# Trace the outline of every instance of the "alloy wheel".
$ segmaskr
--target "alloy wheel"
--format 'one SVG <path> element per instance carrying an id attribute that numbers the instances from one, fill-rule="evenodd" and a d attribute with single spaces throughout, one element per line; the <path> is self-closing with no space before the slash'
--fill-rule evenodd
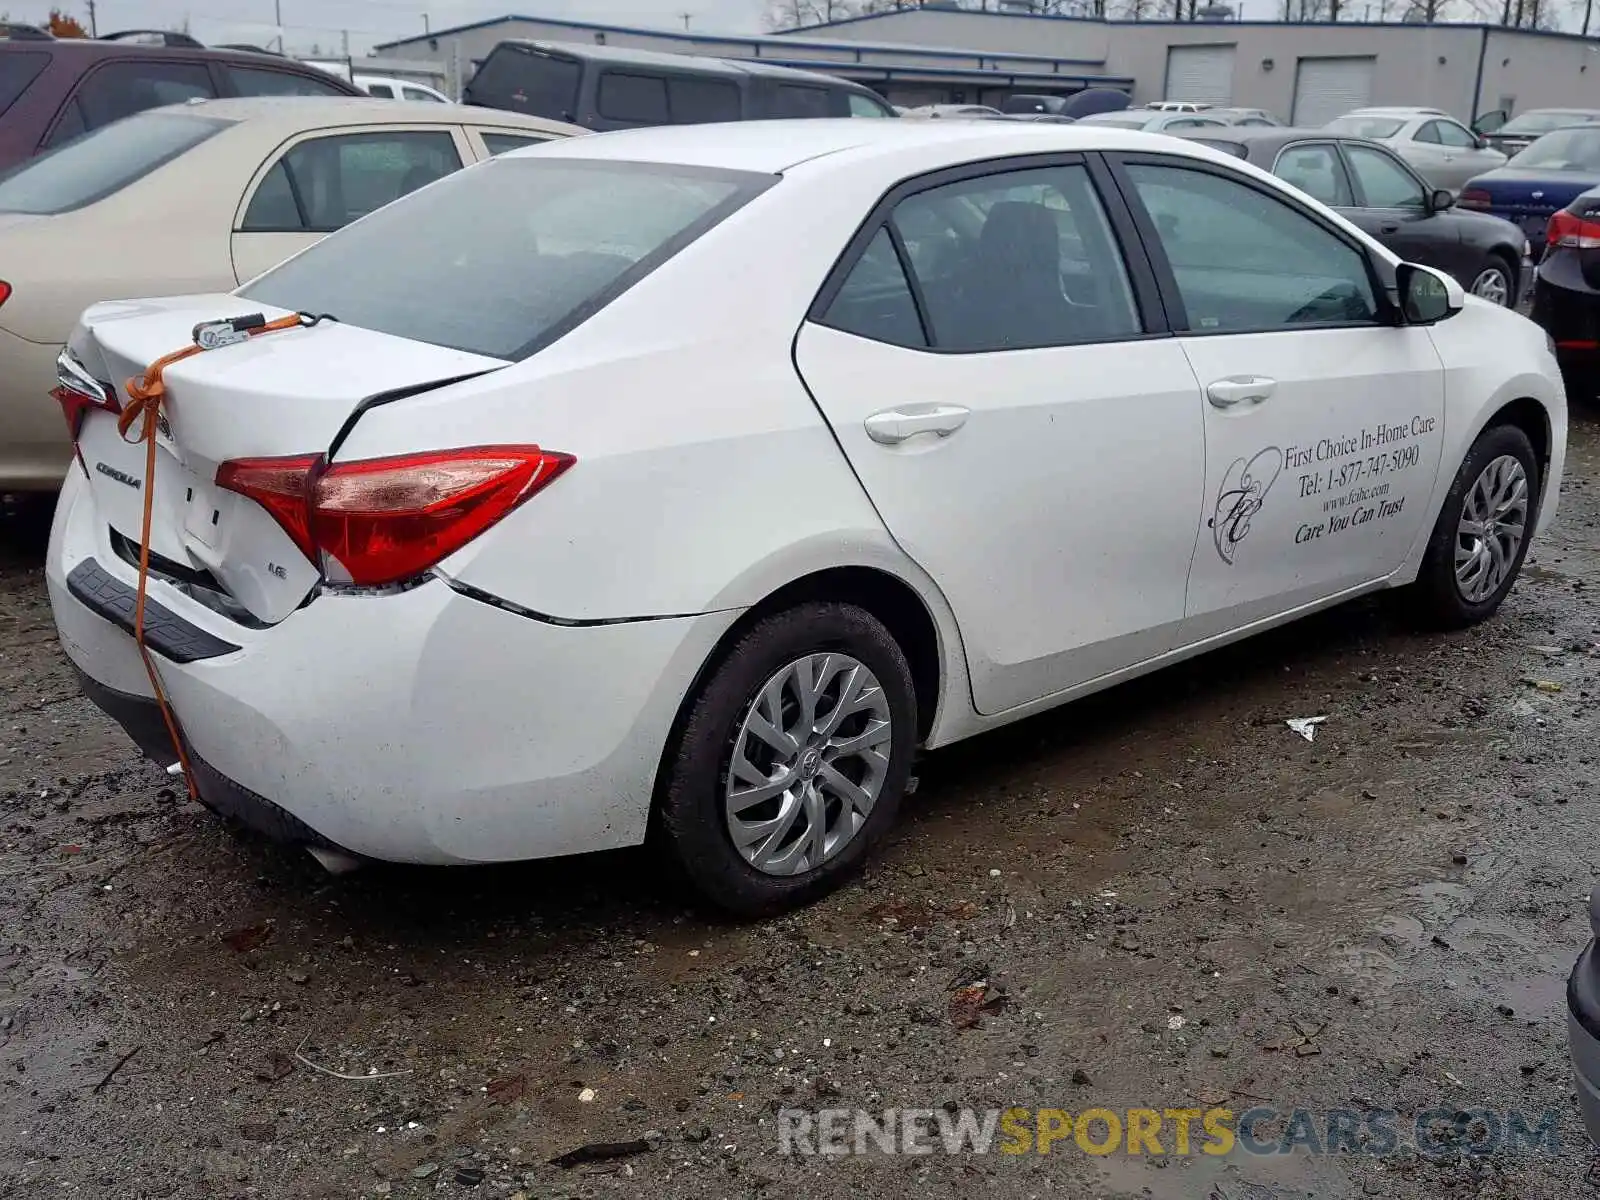
<path id="1" fill-rule="evenodd" d="M 1483 269 L 1474 280 L 1469 290 L 1474 295 L 1502 307 L 1509 307 L 1511 303 L 1511 288 L 1508 274 L 1503 267 L 1490 266 Z"/>
<path id="2" fill-rule="evenodd" d="M 756 870 L 773 875 L 793 875 L 813 870 L 839 853 L 863 829 L 881 792 L 889 766 L 892 720 L 887 696 L 874 673 L 857 659 L 839 652 L 814 653 L 788 663 L 769 677 L 747 706 L 733 743 L 724 789 L 727 828 L 736 850 Z"/>
<path id="3" fill-rule="evenodd" d="M 1465 496 L 1458 525 L 1455 555 L 1455 576 L 1460 595 L 1469 603 L 1477 605 L 1495 593 L 1510 575 L 1525 536 L 1529 510 L 1529 480 L 1522 463 L 1512 455 L 1501 455 L 1486 465 Z"/>

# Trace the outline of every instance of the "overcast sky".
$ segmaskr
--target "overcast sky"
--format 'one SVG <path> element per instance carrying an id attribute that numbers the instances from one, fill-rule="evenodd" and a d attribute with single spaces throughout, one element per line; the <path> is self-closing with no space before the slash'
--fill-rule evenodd
<path id="1" fill-rule="evenodd" d="M 683 12 L 690 12 L 691 27 L 708 32 L 750 32 L 760 30 L 764 0 L 279 0 L 286 41 L 291 52 L 308 50 L 314 42 L 326 49 L 338 47 L 343 30 L 348 30 L 353 54 L 362 52 L 372 44 L 422 32 L 425 12 L 435 29 L 487 19 L 513 12 L 608 23 L 684 29 Z M 179 28 L 187 17 L 191 32 L 203 42 L 245 41 L 260 44 L 275 37 L 274 0 L 96 0 L 97 25 L 101 33 L 123 28 Z M 50 7 L 49 0 L 0 0 L 0 8 L 23 20 L 27 14 L 39 20 Z M 88 24 L 86 0 L 59 0 L 61 8 Z"/>

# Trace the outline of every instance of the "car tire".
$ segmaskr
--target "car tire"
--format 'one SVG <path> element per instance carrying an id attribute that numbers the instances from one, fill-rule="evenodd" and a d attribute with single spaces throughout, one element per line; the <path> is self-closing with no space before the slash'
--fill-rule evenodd
<path id="1" fill-rule="evenodd" d="M 895 819 L 907 782 L 916 739 L 917 707 L 911 671 L 903 651 L 882 623 L 862 607 L 844 603 L 808 602 L 757 621 L 722 655 L 691 699 L 664 767 L 658 795 L 657 841 L 688 882 L 715 905 L 742 917 L 765 916 L 808 903 L 836 888 L 852 874 Z M 857 687 L 850 712 L 828 737 L 816 736 L 833 720 L 848 688 Z M 788 732 L 807 730 L 801 692 L 812 685 L 812 733 L 795 740 Z M 736 789 L 749 789 L 744 800 L 785 783 L 784 789 L 739 811 Z M 796 746 L 780 751 L 771 739 L 773 727 Z M 873 742 L 858 754 L 840 755 L 837 746 Z M 735 829 L 744 840 L 744 852 L 735 843 Z M 871 793 L 864 815 L 858 801 Z"/>
<path id="2" fill-rule="evenodd" d="M 1537 457 L 1526 433 L 1515 425 L 1499 424 L 1487 428 L 1468 451 L 1444 501 L 1410 597 L 1416 617 L 1436 628 L 1460 628 L 1485 620 L 1499 608 L 1520 571 L 1538 515 L 1541 480 Z M 1508 546 L 1510 524 L 1520 517 L 1521 533 L 1514 546 Z M 1462 532 L 1466 523 L 1489 529 L 1488 536 Z M 1520 479 L 1520 499 L 1506 499 L 1517 494 Z"/>
<path id="3" fill-rule="evenodd" d="M 1503 256 L 1497 253 L 1490 253 L 1465 285 L 1467 292 L 1503 307 L 1515 309 L 1517 303 L 1516 268 Z"/>

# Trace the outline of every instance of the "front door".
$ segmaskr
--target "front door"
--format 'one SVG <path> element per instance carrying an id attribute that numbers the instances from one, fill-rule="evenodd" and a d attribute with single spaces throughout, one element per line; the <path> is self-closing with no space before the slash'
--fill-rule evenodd
<path id="1" fill-rule="evenodd" d="M 1349 162 L 1359 207 L 1342 214 L 1405 260 L 1444 269 L 1468 287 L 1480 265 L 1481 252 L 1463 245 L 1456 222 L 1433 211 L 1429 186 L 1396 156 L 1376 147 L 1346 143 L 1343 150 Z"/>
<path id="2" fill-rule="evenodd" d="M 1107 204 L 1080 156 L 1050 157 L 1035 167 L 989 164 L 914 182 L 893 195 L 847 257 L 840 284 L 823 296 L 796 343 L 798 369 L 891 534 L 944 592 L 958 621 L 978 711 L 999 713 L 1164 652 L 1174 646 L 1184 615 L 1184 590 L 1203 479 L 1202 417 L 1196 380 L 1180 345 L 1143 318 L 1113 224 Z M 1155 307 L 1145 266 L 1145 299 Z"/>
<path id="3" fill-rule="evenodd" d="M 1378 581 L 1398 568 L 1428 523 L 1427 504 L 1441 456 L 1444 378 L 1441 364 L 1427 329 L 1389 325 L 1363 248 L 1288 196 L 1225 170 L 1142 156 L 1122 160 L 1124 188 L 1140 205 L 1175 322 L 1187 331 L 1179 339 L 1201 383 L 1207 477 L 1188 591 L 1185 643 L 1200 640 Z"/>

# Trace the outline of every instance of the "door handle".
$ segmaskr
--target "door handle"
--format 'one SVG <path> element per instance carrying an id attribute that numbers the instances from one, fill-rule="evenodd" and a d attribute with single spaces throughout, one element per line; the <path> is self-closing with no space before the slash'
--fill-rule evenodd
<path id="1" fill-rule="evenodd" d="M 935 433 L 941 438 L 948 437 L 964 425 L 971 412 L 968 408 L 956 405 L 926 404 L 885 410 L 868 416 L 864 423 L 867 434 L 873 441 L 887 445 L 899 444 L 921 433 Z"/>
<path id="2" fill-rule="evenodd" d="M 1399 222 L 1391 223 L 1387 222 L 1380 225 L 1380 231 L 1385 234 L 1393 234 L 1399 230 Z"/>
<path id="3" fill-rule="evenodd" d="M 1276 381 L 1268 377 L 1252 375 L 1228 377 L 1214 382 L 1207 388 L 1208 399 L 1212 406 L 1221 409 L 1230 409 L 1243 404 L 1254 406 L 1268 399 L 1275 392 Z"/>

